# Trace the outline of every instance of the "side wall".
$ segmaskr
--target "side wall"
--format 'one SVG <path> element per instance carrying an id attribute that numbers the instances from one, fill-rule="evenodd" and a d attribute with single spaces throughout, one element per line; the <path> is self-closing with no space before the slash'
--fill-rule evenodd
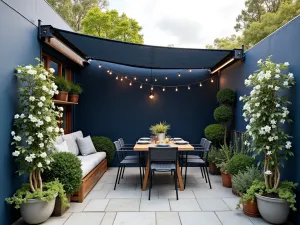
<path id="1" fill-rule="evenodd" d="M 23 177 L 19 177 L 15 174 L 16 168 L 11 155 L 10 143 L 11 139 L 10 132 L 12 128 L 13 116 L 17 111 L 17 84 L 13 69 L 18 65 L 27 64 L 31 63 L 36 64 L 34 57 L 39 57 L 40 53 L 39 43 L 37 39 L 37 23 L 38 19 L 42 20 L 44 24 L 51 24 L 64 29 L 70 29 L 68 25 L 59 17 L 45 1 L 39 0 L 28 0 L 24 1 L 10 0 L 4 1 L 0 0 L 0 16 L 1 14 L 0 27 L 1 32 L 0 39 L 0 62 L 1 67 L 0 80 L 0 147 L 0 200 L 0 225 L 6 225 L 11 224 L 17 215 L 11 216 L 12 212 L 12 207 L 6 204 L 4 198 L 11 196 L 23 181 Z"/>
<path id="2" fill-rule="evenodd" d="M 246 52 L 246 60 L 244 63 L 236 64 L 222 71 L 220 79 L 220 88 L 230 87 L 237 91 L 238 97 L 249 93 L 249 89 L 245 87 L 244 80 L 257 69 L 257 62 L 260 58 L 264 59 L 272 54 L 272 59 L 276 62 L 289 62 L 290 64 L 289 71 L 295 74 L 296 86 L 291 89 L 288 95 L 293 104 L 290 109 L 292 118 L 294 122 L 290 125 L 287 128 L 293 137 L 293 149 L 295 156 L 289 160 L 283 172 L 283 179 L 287 179 L 300 183 L 300 155 L 299 151 L 300 143 L 300 106 L 299 102 L 300 98 L 300 47 L 299 43 L 300 29 L 300 17 L 297 17 L 276 32 L 260 42 L 252 48 Z M 235 130 L 245 131 L 246 124 L 242 117 L 242 111 L 243 103 L 239 102 L 236 107 L 235 126 Z M 299 196 L 299 188 L 298 192 L 297 196 Z M 300 200 L 298 197 L 298 203 Z"/>

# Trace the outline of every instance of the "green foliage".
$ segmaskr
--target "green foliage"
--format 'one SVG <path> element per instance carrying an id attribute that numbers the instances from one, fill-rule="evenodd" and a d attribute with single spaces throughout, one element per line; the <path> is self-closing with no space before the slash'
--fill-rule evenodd
<path id="1" fill-rule="evenodd" d="M 17 190 L 13 197 L 7 198 L 5 199 L 7 203 L 12 204 L 14 204 L 16 209 L 20 208 L 21 205 L 28 202 L 28 200 L 33 199 L 38 199 L 47 202 L 49 202 L 56 198 L 57 194 L 60 198 L 63 206 L 69 206 L 69 203 L 62 185 L 58 180 L 56 180 L 51 182 L 45 183 L 43 185 L 43 190 L 39 189 L 38 189 L 34 192 L 30 192 L 30 185 L 28 184 L 23 184 L 21 188 Z"/>
<path id="2" fill-rule="evenodd" d="M 250 151 L 249 147 L 250 145 L 250 141 L 251 141 L 247 132 L 243 132 L 239 134 L 236 132 L 234 132 L 233 135 L 233 142 L 234 152 L 239 152 L 245 154 L 249 152 Z"/>
<path id="3" fill-rule="evenodd" d="M 216 157 L 217 162 L 216 166 L 222 170 L 223 172 L 227 173 L 227 167 L 228 163 L 233 156 L 233 152 L 232 147 L 233 146 L 221 145 L 221 149 L 219 150 L 220 154 Z"/>
<path id="4" fill-rule="evenodd" d="M 139 33 L 141 32 L 142 28 L 135 19 L 130 18 L 124 13 L 120 16 L 117 10 L 110 10 L 102 11 L 98 8 L 91 8 L 88 12 L 82 22 L 83 33 L 108 39 L 116 40 L 126 42 L 142 44 L 143 42 L 143 35 Z"/>
<path id="5" fill-rule="evenodd" d="M 221 123 L 225 123 L 231 120 L 233 115 L 232 110 L 230 107 L 226 106 L 222 105 L 224 106 L 221 106 L 217 107 L 214 111 L 214 118 L 217 122 Z"/>
<path id="6" fill-rule="evenodd" d="M 92 141 L 98 153 L 99 152 L 106 152 L 106 156 L 108 163 L 108 165 L 111 165 L 113 161 L 115 152 L 115 150 L 114 146 L 112 142 L 109 138 L 101 136 L 94 136 L 93 138 L 92 136 Z"/>
<path id="7" fill-rule="evenodd" d="M 231 158 L 227 165 L 227 169 L 228 173 L 232 175 L 236 175 L 239 171 L 243 172 L 248 169 L 246 168 L 254 165 L 255 164 L 255 160 L 251 156 L 239 153 L 237 153 Z"/>
<path id="8" fill-rule="evenodd" d="M 160 133 L 165 133 L 165 135 L 170 128 L 170 125 L 165 122 L 160 122 L 160 123 L 153 125 L 151 125 L 149 129 L 152 134 L 155 135 L 159 134 Z"/>
<path id="9" fill-rule="evenodd" d="M 219 124 L 213 124 L 208 126 L 207 126 L 204 131 L 205 135 L 206 138 L 214 143 L 214 144 L 219 143 L 223 140 L 225 132 L 225 129 L 223 125 Z"/>
<path id="10" fill-rule="evenodd" d="M 224 158 L 223 155 L 220 151 L 219 149 L 218 149 L 214 146 L 212 146 L 209 152 L 208 158 L 208 162 L 211 163 L 215 163 L 216 165 L 222 163 L 223 160 L 224 162 Z"/>
<path id="11" fill-rule="evenodd" d="M 217 96 L 217 101 L 221 104 L 232 106 L 235 102 L 236 98 L 236 94 L 235 93 L 232 89 L 229 88 L 225 88 L 218 91 Z"/>
<path id="12" fill-rule="evenodd" d="M 81 84 L 71 83 L 70 84 L 70 89 L 69 94 L 74 95 L 80 95 L 82 92 L 83 91 L 80 85 Z"/>
<path id="13" fill-rule="evenodd" d="M 296 188 L 298 185 L 298 183 L 295 183 L 286 181 L 282 181 L 277 189 L 271 188 L 273 189 L 267 189 L 265 183 L 262 181 L 257 181 L 255 180 L 251 186 L 247 191 L 247 193 L 243 195 L 242 200 L 244 202 L 250 200 L 253 202 L 255 198 L 255 193 L 259 194 L 260 195 L 278 195 L 279 198 L 284 199 L 289 203 L 289 207 L 294 211 L 296 211 L 295 202 L 296 204 L 295 196 L 295 192 Z"/>
<path id="14" fill-rule="evenodd" d="M 43 178 L 46 182 L 53 181 L 57 179 L 62 184 L 66 194 L 73 194 L 80 188 L 82 181 L 82 176 L 81 161 L 73 154 L 69 152 L 57 152 L 59 153 L 55 153 L 51 156 L 53 157 L 52 169 L 45 170 L 43 174 Z"/>
<path id="15" fill-rule="evenodd" d="M 226 49 L 231 50 L 235 48 L 241 48 L 241 47 L 243 43 L 243 38 L 240 36 L 238 36 L 234 34 L 229 37 L 219 38 L 214 39 L 214 41 L 212 45 L 211 44 L 207 44 L 206 47 L 208 49 Z"/>
<path id="16" fill-rule="evenodd" d="M 54 81 L 57 86 L 59 91 L 64 91 L 69 92 L 71 90 L 71 86 L 70 82 L 65 79 L 64 77 L 58 76 L 56 77 L 55 77 Z"/>
<path id="17" fill-rule="evenodd" d="M 263 177 L 262 173 L 257 167 L 253 166 L 251 167 L 247 167 L 246 171 L 240 171 L 236 174 L 231 177 L 232 181 L 232 186 L 237 192 L 241 194 L 245 194 L 249 188 L 250 188 L 254 180 L 263 181 Z"/>

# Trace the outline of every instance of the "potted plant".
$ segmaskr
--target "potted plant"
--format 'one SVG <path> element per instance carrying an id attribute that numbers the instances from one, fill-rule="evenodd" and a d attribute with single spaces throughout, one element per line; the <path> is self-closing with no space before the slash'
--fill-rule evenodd
<path id="1" fill-rule="evenodd" d="M 43 174 L 43 179 L 48 182 L 53 181 L 57 179 L 63 186 L 69 202 L 70 202 L 71 195 L 75 193 L 80 187 L 82 183 L 82 175 L 81 162 L 79 158 L 70 152 L 57 152 L 52 155 L 53 161 L 51 165 L 53 167 L 50 169 L 46 169 Z M 60 216 L 69 208 L 62 204 L 61 198 L 57 198 L 55 204 L 54 210 L 52 214 L 54 216 Z"/>
<path id="2" fill-rule="evenodd" d="M 219 175 L 221 174 L 220 169 L 215 165 L 219 163 L 218 158 L 220 158 L 220 153 L 218 149 L 214 146 L 212 146 L 211 149 L 208 154 L 209 169 L 209 173 L 213 175 Z"/>
<path id="3" fill-rule="evenodd" d="M 55 96 L 56 101 L 57 100 L 64 101 L 68 101 L 68 93 L 70 90 L 70 84 L 64 77 L 58 76 L 60 77 L 55 77 L 55 84 L 56 84 L 58 88 L 58 92 Z"/>
<path id="4" fill-rule="evenodd" d="M 231 176 L 228 172 L 227 165 L 228 167 L 228 162 L 229 162 L 233 155 L 232 146 L 222 145 L 220 150 L 220 156 L 218 159 L 220 163 L 217 164 L 217 167 L 221 169 L 222 181 L 224 187 L 231 188 L 232 186 L 231 180 Z"/>
<path id="5" fill-rule="evenodd" d="M 157 135 L 158 139 L 158 141 L 164 141 L 166 137 L 165 136 L 167 132 L 170 128 L 170 125 L 165 122 L 160 122 L 160 123 L 150 126 L 150 131 L 153 135 Z"/>
<path id="6" fill-rule="evenodd" d="M 249 167 L 253 166 L 255 163 L 255 161 L 253 157 L 241 153 L 237 153 L 230 159 L 227 165 L 227 171 L 231 176 L 236 175 L 239 171 L 243 172 Z M 236 195 L 238 195 L 237 191 L 232 185 L 232 193 Z"/>
<path id="7" fill-rule="evenodd" d="M 290 140 L 291 137 L 283 130 L 282 124 L 292 122 L 288 117 L 289 111 L 286 105 L 291 104 L 282 93 L 282 90 L 287 90 L 295 83 L 294 78 L 292 73 L 286 73 L 289 63 L 277 64 L 271 61 L 271 57 L 268 57 L 265 61 L 259 60 L 258 65 L 259 69 L 245 81 L 245 85 L 252 88 L 250 95 L 241 97 L 239 99 L 245 102 L 243 115 L 248 124 L 246 128 L 252 140 L 251 147 L 255 156 L 261 156 L 264 167 L 264 182 L 255 183 L 250 189 L 255 192 L 258 203 L 259 212 L 265 220 L 271 223 L 278 224 L 286 222 L 289 212 L 289 205 L 294 211 L 294 189 L 295 185 L 290 182 L 280 182 L 281 174 L 279 168 L 288 157 L 293 155 L 291 150 L 292 144 Z"/>
<path id="8" fill-rule="evenodd" d="M 115 149 L 115 148 L 112 142 L 109 138 L 101 136 L 95 136 L 91 138 L 97 152 L 106 152 L 106 157 L 108 165 L 112 165 L 114 159 Z"/>
<path id="9" fill-rule="evenodd" d="M 253 166 L 251 167 L 247 167 L 246 171 L 240 171 L 236 174 L 232 176 L 232 188 L 235 189 L 237 194 L 242 197 L 241 198 L 236 208 L 240 208 L 241 203 L 243 207 L 243 211 L 245 215 L 253 217 L 257 217 L 260 216 L 258 209 L 257 202 L 255 196 L 253 196 L 254 198 L 249 199 L 245 199 L 244 196 L 247 192 L 247 191 L 255 180 L 259 181 L 263 181 L 263 176 L 261 172 L 257 167 Z"/>
<path id="10" fill-rule="evenodd" d="M 78 103 L 79 96 L 82 92 L 82 88 L 81 88 L 80 84 L 72 83 L 70 83 L 69 99 L 69 103 L 70 102 Z"/>
<path id="11" fill-rule="evenodd" d="M 41 175 L 45 168 L 50 168 L 53 158 L 47 152 L 54 150 L 53 141 L 57 137 L 59 132 L 64 130 L 58 128 L 56 118 L 62 116 L 61 107 L 57 109 L 51 99 L 57 91 L 57 87 L 53 81 L 53 69 L 46 71 L 42 63 L 38 63 L 38 65 L 34 67 L 31 65 L 16 67 L 17 76 L 23 86 L 19 89 L 20 111 L 22 113 L 14 115 L 14 125 L 17 130 L 10 132 L 13 138 L 12 145 L 14 148 L 12 155 L 16 158 L 16 162 L 20 164 L 18 172 L 21 175 L 25 173 L 29 174 L 29 183 L 24 185 L 10 198 L 5 199 L 10 204 L 14 204 L 16 208 L 20 208 L 21 214 L 25 222 L 31 224 L 36 224 L 44 222 L 49 218 L 53 211 L 56 196 L 60 197 L 64 205 L 68 204 L 62 184 L 57 180 L 44 184 Z"/>

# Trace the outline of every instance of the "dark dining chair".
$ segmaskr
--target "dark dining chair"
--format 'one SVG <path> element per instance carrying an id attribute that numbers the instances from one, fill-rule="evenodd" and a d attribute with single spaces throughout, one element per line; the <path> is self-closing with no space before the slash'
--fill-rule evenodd
<path id="1" fill-rule="evenodd" d="M 176 198 L 178 201 L 178 197 L 177 180 L 178 180 L 177 175 L 177 166 L 176 166 L 178 158 L 178 148 L 176 147 L 150 147 L 149 150 L 150 171 L 150 178 L 149 195 L 148 199 L 150 200 L 151 196 L 152 182 L 153 173 L 156 172 L 168 172 L 170 171 L 174 173 L 174 179 L 176 194 Z"/>

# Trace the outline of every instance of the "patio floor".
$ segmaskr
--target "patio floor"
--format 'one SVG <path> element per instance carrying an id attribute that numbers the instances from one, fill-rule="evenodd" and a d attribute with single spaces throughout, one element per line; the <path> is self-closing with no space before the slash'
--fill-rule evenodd
<path id="1" fill-rule="evenodd" d="M 139 172 L 138 168 L 126 168 L 124 177 L 117 186 L 116 192 L 113 190 L 117 169 L 111 167 L 104 175 L 82 203 L 71 203 L 70 209 L 61 217 L 52 217 L 43 224 L 52 225 L 155 225 L 254 225 L 258 225 L 269 224 L 260 218 L 251 218 L 244 215 L 241 210 L 236 210 L 236 205 L 239 199 L 231 193 L 231 189 L 222 187 L 221 176 L 210 176 L 212 184 L 212 189 L 209 189 L 208 185 L 202 177 L 199 168 L 188 168 L 187 186 L 184 192 L 179 191 L 179 199 L 177 202 L 171 174 L 169 173 L 155 173 L 151 197 L 151 201 L 148 201 L 148 191 L 142 192 L 140 188 L 139 179 Z M 17 221 L 17 225 L 25 224 L 21 221 Z"/>

